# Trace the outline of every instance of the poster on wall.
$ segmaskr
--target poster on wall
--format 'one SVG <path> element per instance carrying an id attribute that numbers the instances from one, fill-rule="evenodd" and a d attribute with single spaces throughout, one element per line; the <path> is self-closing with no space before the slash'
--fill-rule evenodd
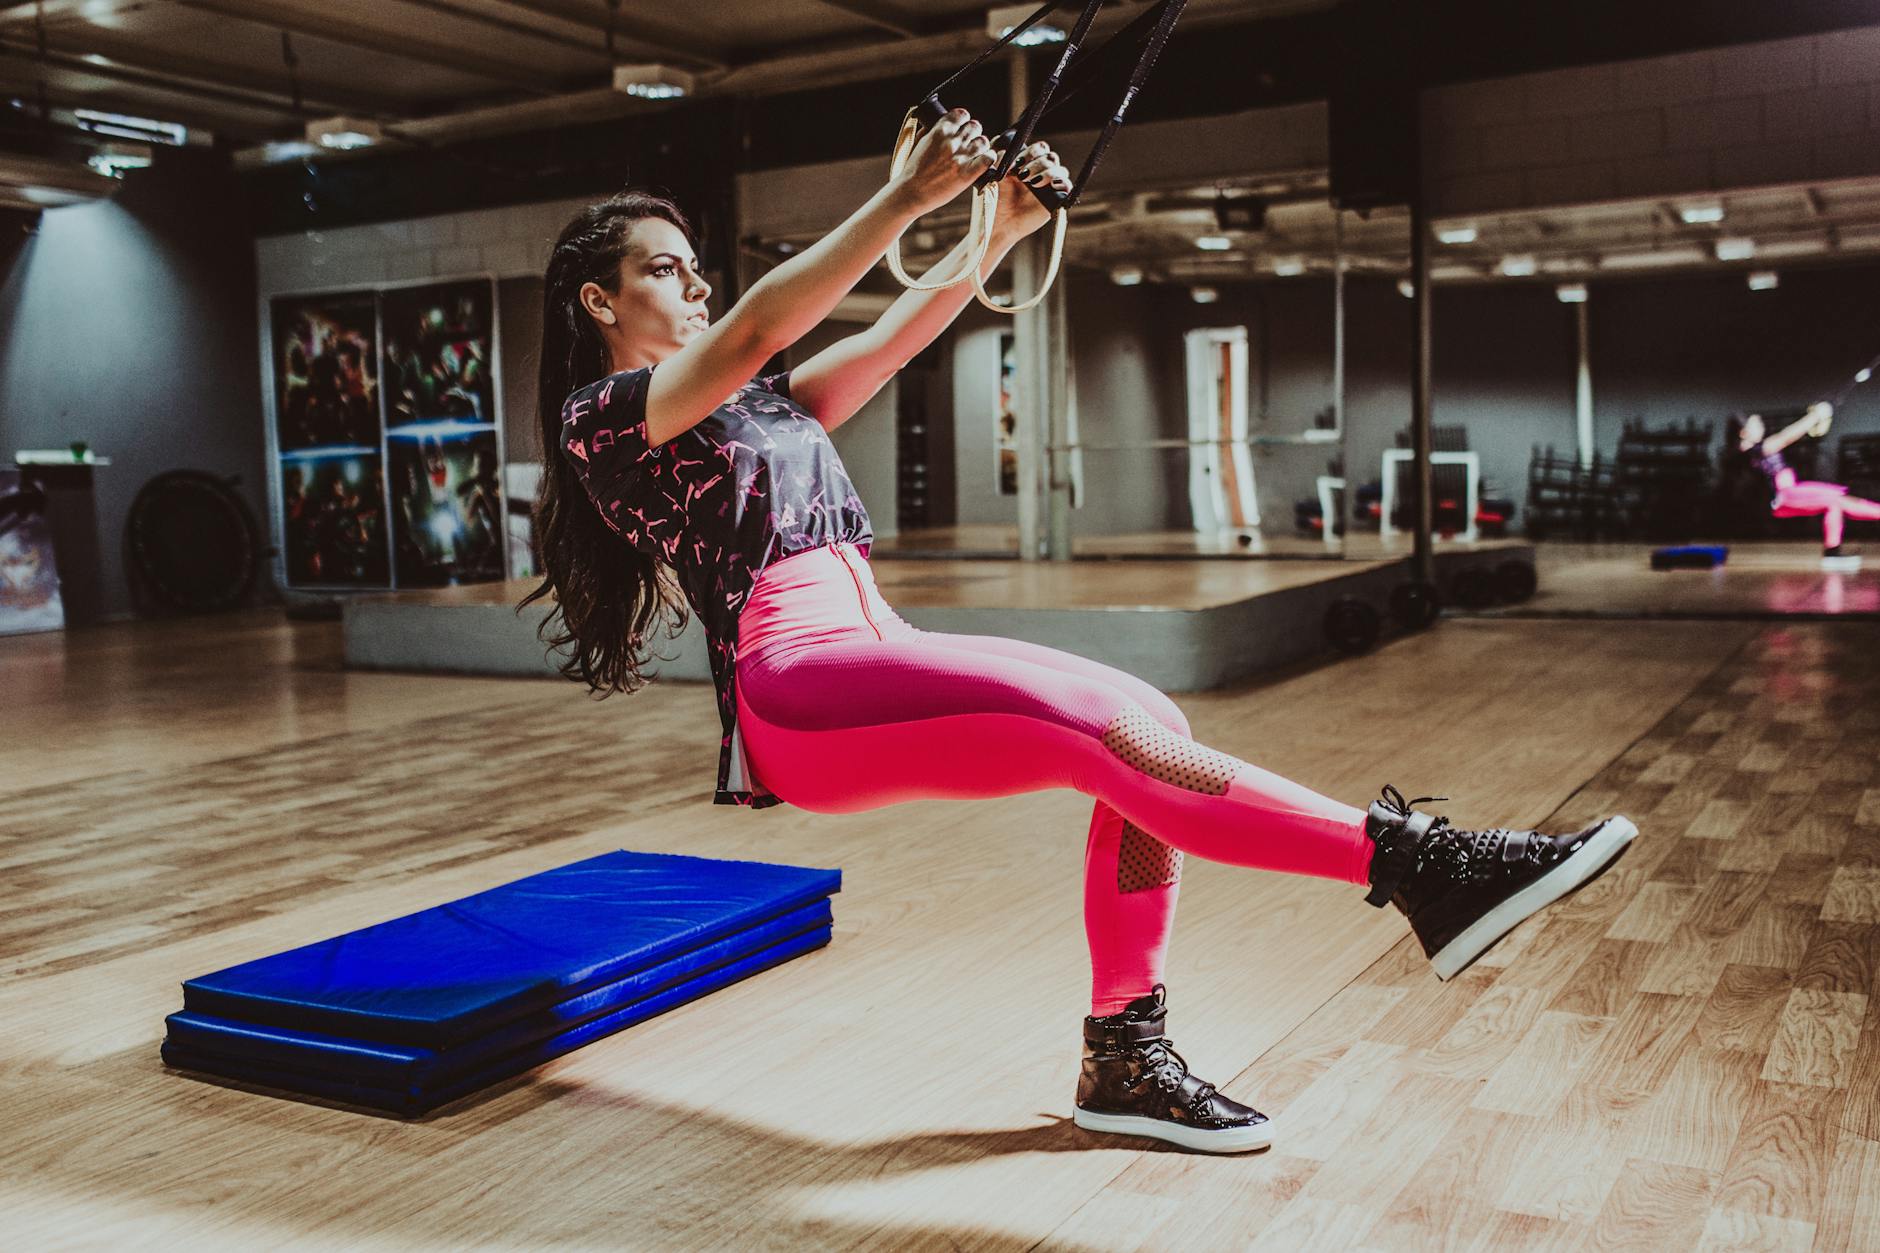
<path id="1" fill-rule="evenodd" d="M 385 540 L 376 297 L 370 291 L 275 299 L 271 304 L 276 426 L 283 542 L 288 583 L 295 586 L 387 587 L 391 580 Z"/>
<path id="2" fill-rule="evenodd" d="M 503 579 L 508 529 L 504 509 L 492 363 L 494 291 L 489 279 L 397 289 L 382 294 L 388 452 L 390 459 L 394 575 L 399 586 L 436 586 Z"/>
<path id="3" fill-rule="evenodd" d="M 289 585 L 388 587 L 389 567 L 384 528 L 384 487 L 381 461 L 376 446 L 369 450 L 342 447 L 296 450 L 281 454 L 281 475 L 284 548 Z"/>
<path id="4" fill-rule="evenodd" d="M 0 469 L 0 635 L 62 629 L 65 623 L 50 527 L 46 517 L 46 494 L 14 468 Z"/>

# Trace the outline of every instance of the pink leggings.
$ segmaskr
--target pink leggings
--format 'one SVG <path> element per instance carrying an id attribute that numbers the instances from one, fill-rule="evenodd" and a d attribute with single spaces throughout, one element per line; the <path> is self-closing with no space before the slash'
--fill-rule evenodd
<path id="1" fill-rule="evenodd" d="M 1823 515 L 1824 547 L 1832 548 L 1842 544 L 1845 519 L 1850 517 L 1862 520 L 1880 520 L 1880 503 L 1850 495 L 1846 486 L 1825 482 L 1796 480 L 1793 470 L 1784 470 L 1777 480 L 1777 493 L 1771 507 L 1775 517 L 1790 517 Z"/>
<path id="2" fill-rule="evenodd" d="M 922 631 L 909 625 L 882 599 L 862 551 L 847 542 L 795 554 L 764 569 L 741 615 L 736 667 L 739 730 L 751 770 L 764 786 L 789 803 L 816 812 L 847 813 L 918 799 L 996 797 L 1065 786 L 1095 798 L 1085 858 L 1085 922 L 1093 969 L 1092 1014 L 1112 1014 L 1160 980 L 1177 898 L 1182 854 L 1251 867 L 1367 883 L 1371 845 L 1363 833 L 1364 813 L 1235 758 L 1194 743 L 1182 712 L 1155 687 L 1123 671 L 1049 647 L 1003 638 Z"/>

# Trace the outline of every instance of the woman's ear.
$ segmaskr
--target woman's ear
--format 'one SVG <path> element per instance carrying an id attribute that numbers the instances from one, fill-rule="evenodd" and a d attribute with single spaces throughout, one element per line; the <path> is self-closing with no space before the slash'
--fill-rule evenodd
<path id="1" fill-rule="evenodd" d="M 599 284 L 590 281 L 582 285 L 578 293 L 578 300 L 591 317 L 601 324 L 610 326 L 616 324 L 616 315 L 611 307 L 609 295 Z"/>

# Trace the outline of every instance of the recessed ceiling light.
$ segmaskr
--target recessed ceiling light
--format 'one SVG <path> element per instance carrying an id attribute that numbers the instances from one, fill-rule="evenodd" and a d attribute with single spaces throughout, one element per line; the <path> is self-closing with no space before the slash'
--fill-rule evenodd
<path id="1" fill-rule="evenodd" d="M 642 99 L 668 99 L 682 97 L 692 94 L 696 85 L 695 75 L 660 64 L 616 64 L 613 71 L 613 86 L 616 91 Z"/>
<path id="2" fill-rule="evenodd" d="M 1723 207 L 1719 202 L 1707 201 L 1690 203 L 1680 206 L 1678 210 L 1680 218 L 1687 224 L 1703 224 L 1721 222 L 1726 214 Z"/>
<path id="3" fill-rule="evenodd" d="M 1414 298 L 1416 293 L 1415 285 L 1409 278 L 1403 278 L 1398 281 L 1397 290 L 1406 299 Z"/>
<path id="4" fill-rule="evenodd" d="M 996 39 L 1002 39 L 1014 29 L 1024 23 L 1037 10 L 1035 5 L 1022 5 L 994 7 L 988 10 L 986 27 L 987 33 Z M 1027 47 L 1047 43 L 1060 43 L 1068 40 L 1068 31 L 1048 20 L 1042 20 L 1012 41 L 1014 46 Z"/>
<path id="5" fill-rule="evenodd" d="M 1747 280 L 1748 288 L 1752 291 L 1761 291 L 1773 289 L 1779 285 L 1779 274 L 1775 271 L 1757 271 L 1749 274 Z"/>
<path id="6" fill-rule="evenodd" d="M 1475 242 L 1478 237 L 1477 227 L 1471 224 L 1441 228 L 1437 229 L 1438 242 L 1449 245 L 1459 245 Z"/>
<path id="7" fill-rule="evenodd" d="M 1503 274 L 1510 277 L 1522 277 L 1531 276 L 1537 272 L 1537 263 L 1535 257 L 1530 254 L 1506 255 L 1502 260 L 1500 268 Z"/>
<path id="8" fill-rule="evenodd" d="M 1110 271 L 1110 277 L 1113 283 L 1120 286 L 1132 286 L 1140 284 L 1143 280 L 1143 272 L 1140 268 L 1132 266 L 1117 266 Z"/>
<path id="9" fill-rule="evenodd" d="M 1753 240 L 1745 238 L 1719 238 L 1713 245 L 1715 255 L 1719 261 L 1739 261 L 1749 259 L 1755 255 L 1756 247 Z"/>
<path id="10" fill-rule="evenodd" d="M 1303 274 L 1306 268 L 1304 260 L 1298 257 L 1283 257 L 1274 259 L 1273 264 L 1273 273 L 1280 277 L 1290 277 Z"/>
<path id="11" fill-rule="evenodd" d="M 1196 238 L 1195 242 L 1197 247 L 1206 251 L 1227 251 L 1231 246 L 1232 242 L 1228 237 L 1221 235 L 1205 235 Z"/>
<path id="12" fill-rule="evenodd" d="M 1588 288 L 1583 284 L 1561 284 L 1556 289 L 1557 298 L 1564 303 L 1585 303 L 1588 298 Z"/>
<path id="13" fill-rule="evenodd" d="M 1194 302 L 1202 304 L 1215 302 L 1218 298 L 1218 291 L 1212 287 L 1198 286 L 1191 289 L 1191 296 Z"/>
<path id="14" fill-rule="evenodd" d="M 381 142 L 383 135 L 379 125 L 371 120 L 339 116 L 310 122 L 306 125 L 305 134 L 307 142 L 326 148 L 345 151 L 369 147 Z"/>

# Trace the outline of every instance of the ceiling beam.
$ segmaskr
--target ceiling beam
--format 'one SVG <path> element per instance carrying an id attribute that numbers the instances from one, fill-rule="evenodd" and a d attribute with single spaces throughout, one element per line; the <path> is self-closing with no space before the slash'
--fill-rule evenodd
<path id="1" fill-rule="evenodd" d="M 249 69 L 165 52 L 153 55 L 147 43 L 98 27 L 65 27 L 47 32 L 47 51 L 72 60 L 61 62 L 63 68 L 110 77 L 123 77 L 113 71 L 131 71 L 141 81 L 171 80 L 192 90 L 221 89 L 264 98 L 281 113 L 292 113 L 292 93 L 285 68 L 274 74 L 261 74 Z M 303 116 L 315 117 L 338 113 L 400 114 L 406 110 L 394 102 L 302 81 Z M 28 31 L 0 32 L 0 47 L 37 59 L 37 45 Z"/>
<path id="2" fill-rule="evenodd" d="M 515 64 L 484 57 L 455 46 L 396 29 L 381 27 L 367 27 L 323 15 L 285 0 L 171 0 L 178 5 L 303 36 L 487 79 L 538 94 L 553 94 L 558 86 L 552 79 Z"/>
<path id="3" fill-rule="evenodd" d="M 469 23 L 508 35 L 513 35 L 585 54 L 605 62 L 605 49 L 601 42 L 588 37 L 564 34 L 533 24 L 497 16 L 452 0 L 398 0 L 401 4 Z"/>
<path id="4" fill-rule="evenodd" d="M 730 65 L 730 50 L 725 47 L 701 42 L 695 33 L 681 26 L 654 22 L 636 15 L 622 17 L 616 28 L 616 38 L 644 49 L 657 58 L 670 58 L 701 69 L 722 70 Z M 605 52 L 604 36 L 609 26 L 604 0 L 487 0 L 491 4 L 548 16 L 595 32 L 603 38 L 596 45 Z"/>
<path id="5" fill-rule="evenodd" d="M 196 100 L 215 108 L 239 110 L 269 118 L 269 124 L 296 123 L 304 117 L 320 115 L 305 110 L 297 116 L 287 104 L 229 89 L 181 83 L 139 71 L 97 64 L 53 53 L 44 59 L 0 56 L 0 80 L 20 84 L 20 94 L 30 95 L 41 65 L 63 74 L 88 76 L 122 84 L 136 90 Z M 112 100 L 112 111 L 148 113 L 151 106 Z M 198 123 L 180 117 L 172 119 L 213 131 L 221 128 L 219 121 Z M 67 97 L 76 101 L 73 107 L 92 108 L 107 102 Z M 0 36 L 0 52 L 15 51 L 16 40 Z"/>
<path id="6" fill-rule="evenodd" d="M 862 19 L 905 38 L 912 38 L 924 32 L 910 24 L 906 15 L 871 0 L 816 0 L 822 5 Z"/>

